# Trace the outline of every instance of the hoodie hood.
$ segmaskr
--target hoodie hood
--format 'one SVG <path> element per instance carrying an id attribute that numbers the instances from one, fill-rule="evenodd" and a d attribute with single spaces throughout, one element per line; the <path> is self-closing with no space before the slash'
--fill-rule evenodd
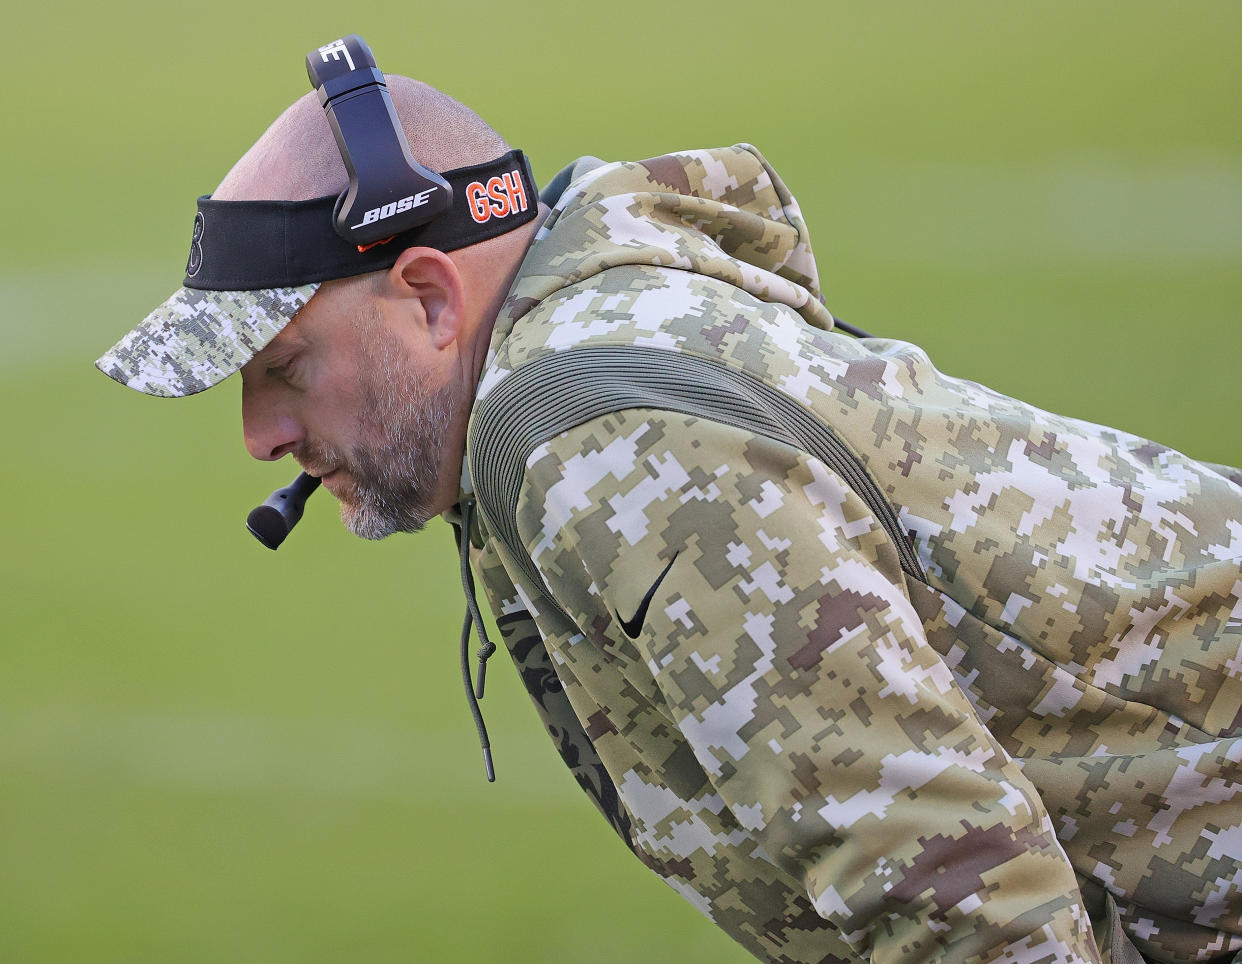
<path id="1" fill-rule="evenodd" d="M 581 333 L 573 322 L 549 339 L 548 332 L 558 329 L 557 304 L 575 316 L 579 296 L 590 300 L 603 327 L 610 328 L 628 318 L 618 287 L 626 281 L 599 277 L 613 268 L 661 268 L 688 279 L 707 278 L 734 286 L 758 301 L 798 313 L 805 322 L 818 329 L 831 330 L 835 324 L 822 299 L 808 232 L 797 202 L 759 151 L 748 143 L 729 147 L 681 152 L 635 162 L 605 162 L 593 157 L 581 158 L 559 172 L 540 194 L 540 201 L 551 209 L 527 253 L 495 321 L 475 401 L 476 407 L 510 371 L 539 354 L 571 347 Z M 463 458 L 460 495 L 467 499 L 473 492 L 468 457 Z M 518 324 L 541 304 L 545 307 L 534 314 L 547 324 Z"/>
<path id="2" fill-rule="evenodd" d="M 581 158 L 558 174 L 540 197 L 552 209 L 527 255 L 495 324 L 489 354 L 492 358 L 519 318 L 552 293 L 620 265 L 643 265 L 686 270 L 729 283 L 763 301 L 783 304 L 798 312 L 807 323 L 827 331 L 834 323 L 823 303 L 807 228 L 795 199 L 758 149 L 746 143 L 724 148 L 681 152 L 636 162 L 605 163 L 596 158 Z"/>

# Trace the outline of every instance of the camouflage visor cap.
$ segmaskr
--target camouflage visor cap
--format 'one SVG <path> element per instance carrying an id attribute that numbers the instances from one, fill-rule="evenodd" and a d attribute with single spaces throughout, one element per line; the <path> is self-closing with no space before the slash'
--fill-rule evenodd
<path id="1" fill-rule="evenodd" d="M 298 286 L 249 290 L 207 290 L 182 287 L 94 363 L 97 368 L 113 379 L 144 394 L 162 397 L 181 397 L 207 390 L 235 372 L 266 346 L 293 318 L 318 289 L 318 282 Z"/>

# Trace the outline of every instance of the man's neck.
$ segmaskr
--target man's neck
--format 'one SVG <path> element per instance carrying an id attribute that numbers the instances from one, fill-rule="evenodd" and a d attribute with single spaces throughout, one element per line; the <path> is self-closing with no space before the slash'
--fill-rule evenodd
<path id="1" fill-rule="evenodd" d="M 457 260 L 467 286 L 481 298 L 476 303 L 475 320 L 466 338 L 460 341 L 459 399 L 441 470 L 445 479 L 440 496 L 445 509 L 451 509 L 460 496 L 468 420 L 476 389 L 485 364 L 498 315 L 542 224 L 551 212 L 547 206 L 540 204 L 537 217 L 526 225 L 498 238 L 455 253 L 462 256 Z"/>
<path id="2" fill-rule="evenodd" d="M 467 351 L 472 385 L 476 385 L 481 377 L 496 320 L 538 231 L 551 212 L 550 208 L 540 202 L 538 215 L 527 224 L 490 242 L 485 242 L 470 249 L 469 266 L 471 273 L 484 279 L 480 289 L 484 299 Z M 496 271 L 498 265 L 505 267 L 501 273 Z"/>

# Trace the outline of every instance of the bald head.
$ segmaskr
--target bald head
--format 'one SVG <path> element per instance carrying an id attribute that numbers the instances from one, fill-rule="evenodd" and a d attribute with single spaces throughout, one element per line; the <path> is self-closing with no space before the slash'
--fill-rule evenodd
<path id="1" fill-rule="evenodd" d="M 349 179 L 318 96 L 310 91 L 287 108 L 233 167 L 212 195 L 218 200 L 303 200 L 340 193 Z M 419 163 L 437 172 L 493 160 L 510 149 L 508 144 L 472 110 L 441 91 L 408 77 L 388 74 L 386 78 L 389 92 L 413 155 Z"/>

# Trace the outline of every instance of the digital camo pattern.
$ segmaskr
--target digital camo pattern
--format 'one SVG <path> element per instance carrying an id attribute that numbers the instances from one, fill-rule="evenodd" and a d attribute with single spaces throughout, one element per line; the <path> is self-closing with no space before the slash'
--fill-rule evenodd
<path id="1" fill-rule="evenodd" d="M 567 698 L 549 652 L 530 613 L 531 601 L 509 582 L 496 541 L 481 546 L 482 539 L 473 539 L 471 555 L 473 565 L 487 585 L 493 588 L 507 586 L 509 591 L 492 597 L 493 612 L 504 643 L 512 657 L 524 686 L 534 702 L 541 721 L 552 738 L 559 754 L 579 784 L 627 846 L 632 847 L 631 822 L 608 773 Z"/>
<path id="2" fill-rule="evenodd" d="M 806 405 L 856 453 L 900 517 L 928 575 L 927 585 L 906 579 L 892 546 L 855 491 L 805 453 L 713 422 L 656 411 L 621 411 L 572 428 L 539 447 L 528 462 L 517 524 L 545 585 L 526 582 L 507 548 L 490 541 L 479 558 L 492 604 L 533 618 L 571 707 L 614 785 L 636 854 L 759 958 L 773 961 L 876 960 L 1107 961 L 1125 956 L 1108 935 L 1114 904 L 1127 936 L 1149 961 L 1227 959 L 1242 949 L 1242 801 L 1237 780 L 1242 714 L 1242 494 L 1233 475 L 1124 433 L 1056 416 L 941 373 L 911 344 L 841 337 L 820 305 L 809 243 L 795 203 L 754 150 L 744 147 L 592 168 L 566 192 L 529 255 L 498 323 L 482 394 L 520 364 L 597 345 L 639 344 L 710 358 L 758 377 Z M 632 638 L 621 628 L 667 565 L 641 630 Z"/>
<path id="3" fill-rule="evenodd" d="M 309 300 L 319 285 L 310 284 L 297 287 L 248 291 L 211 291 L 182 287 L 94 363 L 96 367 L 115 380 L 145 394 L 163 397 L 182 397 L 208 389 L 240 369 L 250 358 L 268 344 Z"/>
<path id="4" fill-rule="evenodd" d="M 595 743 L 633 817 L 636 841 L 708 916 L 768 957 L 819 961 L 826 950 L 846 960 L 897 949 L 910 960 L 941 954 L 955 961 L 1004 953 L 1088 959 L 1087 916 L 1040 799 L 976 716 L 937 654 L 926 643 L 887 537 L 858 497 L 821 464 L 785 446 L 687 416 L 633 410 L 590 422 L 540 448 L 532 459 L 519 524 L 558 601 L 587 632 L 566 642 L 551 640 L 553 659 L 568 670 L 568 696 L 600 734 Z M 669 559 L 671 565 L 637 640 L 629 639 L 608 612 L 628 618 Z M 802 894 L 817 913 L 792 929 L 786 921 Z M 1034 907 L 1026 904 L 1030 879 L 1046 882 Z M 760 932 L 750 916 L 761 908 L 769 913 Z M 1038 906 L 1038 927 L 1028 916 Z"/>
<path id="5" fill-rule="evenodd" d="M 709 295 L 739 288 L 768 304 L 789 306 L 815 327 L 831 328 L 833 319 L 818 297 L 818 279 L 806 227 L 795 198 L 752 146 L 740 145 L 723 150 L 687 152 L 638 162 L 579 164 L 572 185 L 556 200 L 516 278 L 494 328 L 490 355 L 477 396 L 481 399 L 504 373 L 526 360 L 528 347 L 537 351 L 570 347 L 587 334 L 623 333 L 618 342 L 670 347 L 672 337 L 656 325 L 640 331 L 628 326 L 626 298 L 641 291 L 612 281 L 611 269 L 626 265 L 676 268 L 658 278 L 679 278 L 689 285 L 698 277 Z M 553 342 L 509 338 L 516 321 L 556 292 L 561 311 L 544 321 L 558 328 Z M 678 311 L 694 311 L 694 299 L 677 304 L 677 291 L 662 300 Z M 727 283 L 728 290 L 710 280 Z"/>

